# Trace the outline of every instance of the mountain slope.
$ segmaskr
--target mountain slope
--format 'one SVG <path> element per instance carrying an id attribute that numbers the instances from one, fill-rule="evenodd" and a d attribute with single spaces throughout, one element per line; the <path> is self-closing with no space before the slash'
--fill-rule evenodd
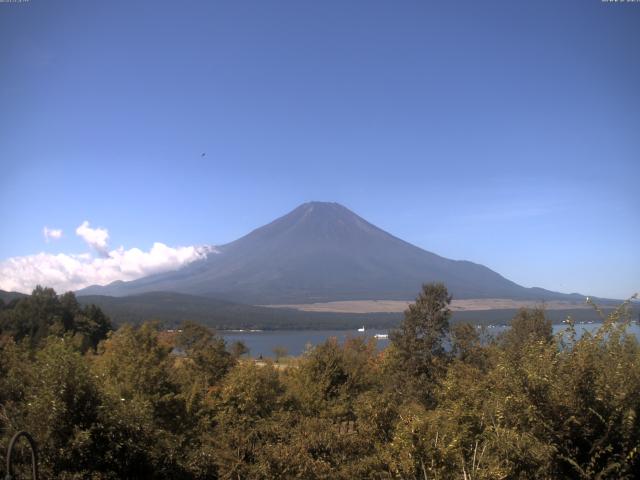
<path id="1" fill-rule="evenodd" d="M 17 299 L 25 297 L 26 295 L 22 293 L 16 292 L 10 292 L 2 290 L 0 290 L 0 298 L 4 303 L 8 303 L 15 299 Z"/>
<path id="2" fill-rule="evenodd" d="M 121 297 L 90 295 L 78 297 L 79 302 L 85 305 L 94 304 L 100 307 L 116 325 L 127 323 L 138 324 L 148 320 L 159 320 L 167 327 L 178 327 L 185 319 L 219 329 L 340 329 L 348 328 L 355 329 L 363 325 L 386 328 L 396 325 L 403 314 L 398 313 L 344 314 L 321 312 L 304 312 L 292 309 L 280 309 L 245 305 L 211 298 L 168 292 L 152 292 L 143 294 Z"/>
<path id="3" fill-rule="evenodd" d="M 409 300 L 415 298 L 422 283 L 442 280 L 456 298 L 505 298 L 543 300 L 566 298 L 570 296 L 536 288 L 530 289 L 522 287 L 484 266 L 466 261 L 450 260 L 412 245 L 378 228 L 344 207 L 335 203 L 312 202 L 301 205 L 293 211 L 233 242 L 217 247 L 218 252 L 176 271 L 154 275 L 130 282 L 116 282 L 105 287 L 90 287 L 77 293 L 120 296 L 138 294 L 154 291 L 168 291 L 219 298 L 251 304 L 305 303 L 355 299 L 388 299 Z"/>

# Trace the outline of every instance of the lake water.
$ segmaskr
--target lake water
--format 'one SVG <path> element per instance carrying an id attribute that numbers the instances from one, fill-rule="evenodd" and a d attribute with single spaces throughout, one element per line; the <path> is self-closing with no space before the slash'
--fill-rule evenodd
<path id="1" fill-rule="evenodd" d="M 277 347 L 284 347 L 290 355 L 297 356 L 303 353 L 308 345 L 317 345 L 332 337 L 336 338 L 341 342 L 350 337 L 361 337 L 370 338 L 376 335 L 387 335 L 389 330 L 378 330 L 372 329 L 365 332 L 360 332 L 353 330 L 298 330 L 276 331 L 223 331 L 219 333 L 229 344 L 238 340 L 242 341 L 250 350 L 249 354 L 253 357 L 274 357 L 273 350 Z M 576 324 L 576 330 L 579 336 L 586 331 L 592 332 L 602 325 L 594 322 L 593 324 Z M 487 334 L 495 336 L 509 327 L 498 326 L 486 329 Z M 640 325 L 634 324 L 628 329 L 640 339 Z M 377 339 L 377 345 L 381 350 L 389 344 L 389 339 Z M 567 325 L 553 325 L 554 333 L 564 330 Z"/>

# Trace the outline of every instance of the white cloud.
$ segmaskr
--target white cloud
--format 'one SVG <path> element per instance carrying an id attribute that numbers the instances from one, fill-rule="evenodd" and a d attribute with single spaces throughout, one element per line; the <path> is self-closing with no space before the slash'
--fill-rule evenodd
<path id="1" fill-rule="evenodd" d="M 126 250 L 122 247 L 109 251 L 108 246 L 109 234 L 106 228 L 91 228 L 88 221 L 84 221 L 75 231 L 82 239 L 100 255 L 95 257 L 91 253 L 67 254 L 51 254 L 42 252 L 37 254 L 10 258 L 0 262 L 0 289 L 10 291 L 30 293 L 36 285 L 50 286 L 59 292 L 79 289 L 92 285 L 105 285 L 117 280 L 129 281 L 153 274 L 178 269 L 194 261 L 205 258 L 209 253 L 218 253 L 214 247 L 202 246 L 171 247 L 159 242 L 154 243 L 149 251 L 133 248 Z M 44 227 L 43 232 L 46 240 L 59 239 L 63 231 Z"/>
<path id="2" fill-rule="evenodd" d="M 60 229 L 51 229 L 46 226 L 43 229 L 43 234 L 46 242 L 49 242 L 50 238 L 56 240 L 61 238 L 62 236 L 62 230 Z"/>
<path id="3" fill-rule="evenodd" d="M 103 228 L 91 228 L 88 221 L 85 220 L 76 230 L 76 234 L 84 239 L 87 244 L 103 255 L 107 255 L 109 235 L 108 230 Z"/>
<path id="4" fill-rule="evenodd" d="M 58 292 L 80 289 L 93 284 L 105 285 L 116 280 L 129 281 L 149 275 L 166 271 L 175 270 L 194 261 L 205 258 L 210 252 L 216 252 L 215 248 L 190 246 L 173 248 L 157 241 L 148 252 L 135 248 L 126 250 L 122 247 L 105 253 L 103 257 L 95 258 L 89 254 L 56 254 L 40 253 L 26 256 L 10 258 L 0 262 L 0 289 L 28 293 L 38 284 L 52 287 Z"/>

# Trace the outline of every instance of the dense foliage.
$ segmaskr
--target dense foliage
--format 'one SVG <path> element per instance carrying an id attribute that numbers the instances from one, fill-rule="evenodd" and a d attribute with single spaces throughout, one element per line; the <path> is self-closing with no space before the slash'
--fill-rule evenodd
<path id="1" fill-rule="evenodd" d="M 81 306 L 72 291 L 59 296 L 53 289 L 37 286 L 30 296 L 17 297 L 6 303 L 0 303 L 0 335 L 13 338 L 17 343 L 26 338 L 32 346 L 37 346 L 42 340 L 51 335 L 56 336 L 69 335 L 77 346 L 84 352 L 89 348 L 95 348 L 100 341 L 104 339 L 112 327 L 110 320 L 100 309 L 94 305 Z"/>
<path id="2" fill-rule="evenodd" d="M 267 479 L 271 478 L 326 479 L 439 479 L 638 478 L 640 474 L 640 351 L 637 339 L 626 331 L 629 322 L 626 304 L 607 317 L 597 333 L 578 336 L 570 319 L 566 335 L 555 338 L 544 310 L 522 310 L 514 317 L 511 329 L 501 337 L 487 342 L 476 327 L 464 323 L 449 328 L 449 295 L 442 284 L 425 285 L 387 349 L 379 352 L 373 340 L 351 339 L 340 345 L 334 338 L 307 351 L 302 357 L 277 363 L 247 359 L 242 345 L 228 346 L 207 328 L 188 322 L 172 337 L 152 323 L 110 331 L 109 322 L 97 307 L 79 307 L 72 294 L 57 296 L 49 289 L 36 289 L 31 296 L 0 305 L 0 453 L 13 433 L 21 428 L 32 432 L 40 447 L 43 478 L 185 478 Z"/>

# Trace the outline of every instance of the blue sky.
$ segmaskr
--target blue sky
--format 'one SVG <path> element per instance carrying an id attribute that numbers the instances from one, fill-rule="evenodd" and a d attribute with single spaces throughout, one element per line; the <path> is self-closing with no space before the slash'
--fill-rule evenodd
<path id="1" fill-rule="evenodd" d="M 110 249 L 150 251 L 155 241 L 173 248 L 228 242 L 310 200 L 337 201 L 397 236 L 443 256 L 479 262 L 524 285 L 621 298 L 640 290 L 640 3 L 604 3 L 599 0 L 561 1 L 361 1 L 90 2 L 30 0 L 26 3 L 0 3 L 0 106 L 0 263 L 10 258 L 60 254 L 102 255 L 90 240 L 74 231 L 85 221 L 108 230 Z M 44 241 L 43 227 L 63 230 L 62 238 Z"/>

